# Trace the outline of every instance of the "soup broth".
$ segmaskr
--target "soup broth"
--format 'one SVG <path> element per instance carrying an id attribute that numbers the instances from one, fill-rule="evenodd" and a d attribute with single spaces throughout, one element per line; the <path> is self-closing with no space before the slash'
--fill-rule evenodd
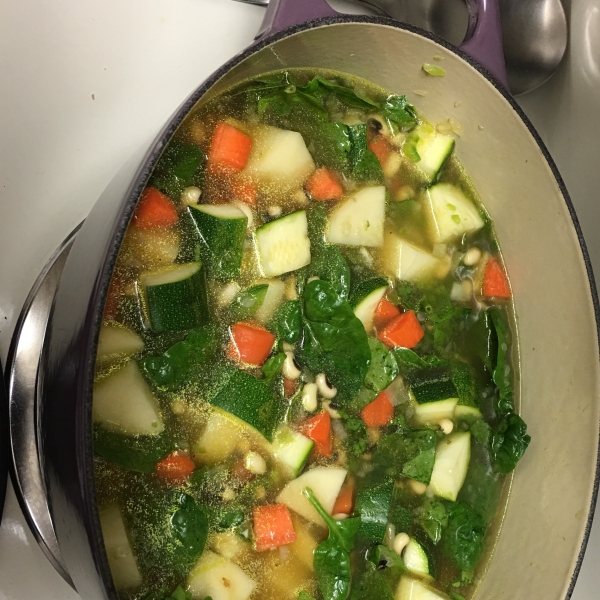
<path id="1" fill-rule="evenodd" d="M 512 393 L 517 383 L 515 330 L 510 288 L 492 222 L 455 153 L 458 123 L 432 125 L 406 100 L 365 82 L 334 72 L 295 70 L 268 74 L 231 89 L 192 111 L 167 147 L 139 201 L 122 246 L 110 288 L 99 340 L 93 414 L 97 497 L 104 540 L 115 586 L 122 600 L 267 600 L 468 599 L 473 593 L 498 527 L 503 484 L 529 444 L 525 425 L 515 411 Z"/>

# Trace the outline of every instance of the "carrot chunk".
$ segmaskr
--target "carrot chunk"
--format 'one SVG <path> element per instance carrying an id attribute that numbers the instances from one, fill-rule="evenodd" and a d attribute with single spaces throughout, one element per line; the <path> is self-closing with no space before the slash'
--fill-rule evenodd
<path id="1" fill-rule="evenodd" d="M 237 181 L 232 184 L 232 191 L 233 199 L 243 202 L 252 208 L 257 208 L 257 191 L 256 187 L 253 183 L 245 181 Z"/>
<path id="2" fill-rule="evenodd" d="M 391 150 L 391 145 L 382 135 L 378 135 L 368 142 L 368 147 L 375 155 L 378 159 L 382 167 L 384 166 L 390 154 Z"/>
<path id="3" fill-rule="evenodd" d="M 345 483 L 342 487 L 339 493 L 332 510 L 332 515 L 340 514 L 344 514 L 348 515 L 352 513 L 354 502 L 354 485 L 350 483 Z"/>
<path id="4" fill-rule="evenodd" d="M 178 216 L 176 208 L 170 198 L 153 187 L 148 187 L 144 189 L 137 207 L 134 213 L 132 224 L 141 229 L 151 229 L 159 227 L 168 227 L 174 225 L 178 220 Z"/>
<path id="5" fill-rule="evenodd" d="M 384 390 L 370 403 L 361 410 L 361 417 L 368 427 L 376 427 L 385 425 L 392 420 L 394 412 L 394 408 L 390 401 L 388 396 Z"/>
<path id="6" fill-rule="evenodd" d="M 399 315 L 391 320 L 378 335 L 378 339 L 390 348 L 399 347 L 411 348 L 415 347 L 424 336 L 424 332 L 418 320 L 414 311 L 409 311 Z"/>
<path id="7" fill-rule="evenodd" d="M 315 442 L 315 450 L 317 454 L 327 457 L 331 456 L 332 452 L 331 420 L 329 413 L 324 411 L 306 421 L 300 428 L 300 432 L 311 439 Z"/>
<path id="8" fill-rule="evenodd" d="M 246 166 L 252 146 L 252 140 L 249 136 L 232 126 L 221 121 L 216 127 L 209 152 L 208 162 L 211 167 L 219 167 L 230 172 L 239 172 Z"/>
<path id="9" fill-rule="evenodd" d="M 195 469 L 195 462 L 185 454 L 174 451 L 166 457 L 159 461 L 156 465 L 155 469 L 158 476 L 165 481 L 171 483 L 180 483 L 186 480 Z"/>
<path id="10" fill-rule="evenodd" d="M 314 200 L 320 201 L 331 200 L 337 200 L 342 199 L 344 191 L 341 183 L 336 174 L 324 167 L 315 171 L 306 184 L 306 190 Z"/>
<path id="11" fill-rule="evenodd" d="M 266 360 L 270 353 L 275 341 L 275 335 L 259 325 L 251 323 L 239 322 L 231 326 L 230 331 L 230 343 L 228 349 L 227 356 L 231 359 L 244 363 L 256 366 L 261 366 Z"/>
<path id="12" fill-rule="evenodd" d="M 272 505 L 254 507 L 253 514 L 255 545 L 257 551 L 264 551 L 273 549 L 283 545 L 290 544 L 296 540 L 296 535 L 289 510 L 286 505 L 280 504 Z"/>
<path id="13" fill-rule="evenodd" d="M 374 316 L 374 321 L 375 327 L 379 329 L 383 327 L 394 318 L 400 315 L 400 311 L 397 306 L 392 303 L 384 297 L 383 297 L 377 306 Z"/>
<path id="14" fill-rule="evenodd" d="M 492 257 L 487 262 L 485 268 L 483 286 L 483 293 L 484 297 L 511 298 L 511 292 L 508 280 L 504 271 L 498 260 Z"/>

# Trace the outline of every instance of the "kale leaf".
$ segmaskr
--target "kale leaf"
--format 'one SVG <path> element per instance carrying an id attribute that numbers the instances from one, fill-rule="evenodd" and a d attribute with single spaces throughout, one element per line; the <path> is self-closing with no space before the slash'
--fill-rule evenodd
<path id="1" fill-rule="evenodd" d="M 527 433 L 527 426 L 520 416 L 514 413 L 510 413 L 503 418 L 493 431 L 491 444 L 491 448 L 494 466 L 497 471 L 504 474 L 510 473 L 524 454 L 531 440 L 530 436 Z"/>

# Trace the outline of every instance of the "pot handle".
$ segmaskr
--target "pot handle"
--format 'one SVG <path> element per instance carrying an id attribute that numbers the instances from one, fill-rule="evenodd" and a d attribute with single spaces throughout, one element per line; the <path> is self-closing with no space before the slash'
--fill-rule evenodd
<path id="1" fill-rule="evenodd" d="M 331 8 L 325 0 L 269 0 L 265 16 L 258 33 L 255 39 L 258 40 L 271 34 L 276 33 L 290 26 L 297 25 L 312 20 L 325 17 L 337 16 L 339 13 Z"/>

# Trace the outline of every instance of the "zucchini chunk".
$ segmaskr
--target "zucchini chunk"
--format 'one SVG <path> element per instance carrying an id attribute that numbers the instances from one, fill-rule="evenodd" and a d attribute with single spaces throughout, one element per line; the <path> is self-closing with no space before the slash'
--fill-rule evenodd
<path id="1" fill-rule="evenodd" d="M 426 575 L 430 575 L 429 562 L 427 554 L 421 544 L 416 539 L 412 538 L 402 553 L 402 557 L 405 565 L 409 570 L 419 574 Z"/>
<path id="2" fill-rule="evenodd" d="M 126 365 L 108 376 L 95 385 L 93 400 L 93 420 L 107 429 L 129 435 L 158 435 L 165 429 L 157 401 L 141 373 L 135 361 L 129 361 Z"/>
<path id="3" fill-rule="evenodd" d="M 431 490 L 438 496 L 451 501 L 455 501 L 464 483 L 470 459 L 470 450 L 471 436 L 470 432 L 458 432 L 443 438 L 436 447 L 436 457 L 430 483 Z"/>
<path id="4" fill-rule="evenodd" d="M 416 163 L 427 178 L 429 182 L 434 181 L 442 167 L 454 149 L 455 141 L 451 135 L 440 134 L 430 125 L 425 123 L 418 126 L 408 138 L 407 143 L 412 139 L 416 139 L 415 148 L 421 160 Z"/>
<path id="5" fill-rule="evenodd" d="M 311 252 L 310 241 L 308 237 L 308 227 L 306 211 L 297 211 L 263 225 L 254 232 L 262 274 L 267 277 L 276 277 L 285 273 L 296 270 L 311 263 Z"/>
<path id="6" fill-rule="evenodd" d="M 432 276 L 435 272 L 441 261 L 431 254 L 422 250 L 402 239 L 394 233 L 390 232 L 386 232 L 384 239 L 383 251 L 382 252 L 384 269 L 389 275 L 405 281 L 417 281 L 426 279 Z"/>
<path id="7" fill-rule="evenodd" d="M 288 467 L 294 476 L 298 475 L 304 466 L 314 446 L 314 441 L 300 433 L 288 427 L 284 426 L 275 433 L 272 448 L 273 454 L 277 461 Z"/>
<path id="8" fill-rule="evenodd" d="M 338 206 L 329 217 L 329 222 L 327 241 L 332 244 L 373 247 L 379 247 L 383 245 L 385 210 L 385 186 L 380 186 L 364 187 Z"/>
<path id="9" fill-rule="evenodd" d="M 399 583 L 394 596 L 394 600 L 450 600 L 447 595 L 430 587 L 421 581 L 407 576 L 402 576 Z"/>
<path id="10" fill-rule="evenodd" d="M 198 327 L 208 322 L 209 317 L 206 284 L 202 264 L 198 262 L 194 262 L 142 274 L 140 280 L 140 284 L 144 292 L 146 306 L 151 328 L 156 333 L 185 330 Z"/>
<path id="11" fill-rule="evenodd" d="M 206 266 L 209 276 L 220 281 L 226 281 L 238 277 L 240 273 L 243 253 L 243 248 L 248 222 L 248 218 L 240 208 L 230 204 L 217 205 L 203 204 L 189 206 L 190 213 L 195 223 L 201 239 L 200 251 L 203 262 Z"/>
<path id="12" fill-rule="evenodd" d="M 450 398 L 446 399 L 417 405 L 415 409 L 415 418 L 420 424 L 431 423 L 438 423 L 443 419 L 453 419 L 458 400 L 457 398 Z"/>
<path id="13" fill-rule="evenodd" d="M 484 222 L 477 208 L 465 195 L 460 189 L 450 183 L 438 183 L 427 190 L 424 200 L 428 206 L 431 236 L 433 243 L 444 243 L 458 238 L 465 233 L 469 233 L 479 230 L 484 226 Z"/>
<path id="14" fill-rule="evenodd" d="M 389 286 L 389 282 L 384 278 L 378 277 L 363 282 L 357 286 L 350 299 L 350 303 L 356 316 L 362 323 L 367 333 L 370 333 L 373 328 L 373 324 L 375 312 L 379 303 L 385 294 Z"/>
<path id="15" fill-rule="evenodd" d="M 107 323 L 102 325 L 99 337 L 97 355 L 97 359 L 103 364 L 122 358 L 128 358 L 140 352 L 144 349 L 144 342 L 136 333 L 125 327 L 115 323 Z"/>
<path id="16" fill-rule="evenodd" d="M 285 283 L 279 279 L 273 279 L 266 281 L 259 281 L 256 285 L 265 284 L 268 286 L 263 300 L 254 317 L 258 322 L 264 325 L 269 321 L 276 310 L 283 302 L 285 291 Z"/>

